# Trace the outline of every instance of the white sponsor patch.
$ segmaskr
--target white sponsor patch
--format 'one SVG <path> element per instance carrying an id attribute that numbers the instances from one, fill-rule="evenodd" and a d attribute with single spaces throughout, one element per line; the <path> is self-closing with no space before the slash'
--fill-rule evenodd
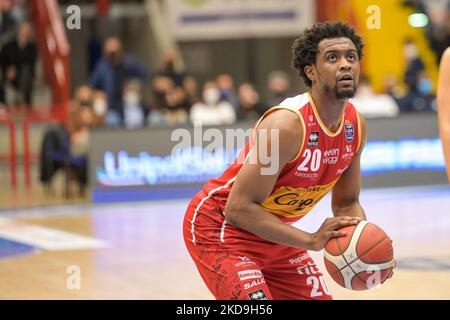
<path id="1" fill-rule="evenodd" d="M 239 270 L 238 275 L 241 281 L 243 281 L 251 279 L 256 279 L 263 278 L 262 272 L 260 270 L 256 270 L 256 269 L 254 270 L 250 270 L 240 271 Z"/>
<path id="2" fill-rule="evenodd" d="M 100 248 L 106 247 L 106 242 L 100 240 L 53 229 L 27 224 L 22 222 L 9 219 L 0 219 L 0 237 L 22 243 L 30 245 L 47 250 L 66 250 L 77 249 Z"/>
<path id="3" fill-rule="evenodd" d="M 260 285 L 265 283 L 265 279 L 263 278 L 255 280 L 251 281 L 253 282 L 245 283 L 244 286 L 244 290 L 250 289 L 251 288 L 257 285 Z"/>

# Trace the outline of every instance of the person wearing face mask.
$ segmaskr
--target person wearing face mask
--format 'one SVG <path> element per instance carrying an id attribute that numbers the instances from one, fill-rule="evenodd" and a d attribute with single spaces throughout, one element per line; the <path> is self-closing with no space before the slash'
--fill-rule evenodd
<path id="1" fill-rule="evenodd" d="M 199 102 L 193 105 L 190 112 L 190 119 L 193 124 L 208 125 L 228 125 L 233 124 L 236 120 L 236 114 L 233 106 L 227 101 L 221 101 L 221 94 L 216 82 L 210 81 L 204 85 L 202 96 L 203 102 Z"/>
<path id="2" fill-rule="evenodd" d="M 138 79 L 144 83 L 149 77 L 149 71 L 130 55 L 124 53 L 122 44 L 118 38 L 114 37 L 110 37 L 104 42 L 103 56 L 97 64 L 90 78 L 90 85 L 97 90 L 101 90 L 105 92 L 108 99 L 107 103 L 108 109 L 107 119 L 111 119 L 110 123 L 117 123 L 122 124 L 124 119 L 124 109 L 122 95 L 125 84 L 131 79 Z"/>
<path id="3" fill-rule="evenodd" d="M 124 124 L 126 129 L 132 129 L 139 128 L 143 126 L 145 117 L 144 110 L 141 99 L 141 84 L 139 80 L 134 79 L 128 82 L 125 86 L 123 95 L 124 115 Z"/>
<path id="4" fill-rule="evenodd" d="M 398 100 L 399 107 L 402 112 L 425 111 L 435 110 L 435 98 L 433 94 L 433 83 L 426 73 L 425 66 L 420 56 L 416 45 L 412 40 L 408 39 L 405 43 L 403 52 L 406 64 L 406 69 L 404 77 L 404 81 L 408 88 L 408 93 Z"/>

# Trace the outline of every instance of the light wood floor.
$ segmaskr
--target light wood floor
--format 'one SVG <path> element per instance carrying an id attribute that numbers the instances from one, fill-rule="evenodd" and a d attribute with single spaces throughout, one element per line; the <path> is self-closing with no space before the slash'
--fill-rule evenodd
<path id="1" fill-rule="evenodd" d="M 181 225 L 187 200 L 105 205 L 70 205 L 34 208 L 19 210 L 0 211 L 0 217 L 101 239 L 108 243 L 108 248 L 58 251 L 48 251 L 42 250 L 31 255 L 0 259 L 0 299 L 213 299 L 204 285 L 184 246 L 181 234 Z M 394 277 L 381 287 L 362 292 L 354 292 L 338 287 L 324 271 L 328 286 L 336 299 L 450 299 L 450 189 L 440 188 L 377 190 L 364 191 L 361 199 L 369 220 L 383 227 L 394 241 L 395 254 L 398 264 Z M 329 198 L 325 198 L 312 213 L 295 225 L 300 228 L 314 232 L 329 213 Z M 67 289 L 68 267 L 75 265 L 81 269 L 81 288 L 77 290 Z M 311 253 L 323 271 L 322 252 Z"/>

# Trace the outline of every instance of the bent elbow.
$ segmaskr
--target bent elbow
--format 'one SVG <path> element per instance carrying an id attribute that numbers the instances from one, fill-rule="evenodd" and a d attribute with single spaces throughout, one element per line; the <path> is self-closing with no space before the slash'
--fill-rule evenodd
<path id="1" fill-rule="evenodd" d="M 226 223 L 229 224 L 239 227 L 242 215 L 244 211 L 243 206 L 234 202 L 230 202 L 232 203 L 227 203 L 224 213 Z"/>

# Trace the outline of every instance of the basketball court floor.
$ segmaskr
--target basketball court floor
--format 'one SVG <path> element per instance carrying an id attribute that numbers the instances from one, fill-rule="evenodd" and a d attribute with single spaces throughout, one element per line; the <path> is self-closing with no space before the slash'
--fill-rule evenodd
<path id="1" fill-rule="evenodd" d="M 184 246 L 181 229 L 184 212 L 189 200 L 179 200 L 96 205 L 92 204 L 44 206 L 26 209 L 0 210 L 0 299 L 209 299 L 213 298 L 203 283 Z M 327 274 L 323 266 L 323 252 L 311 252 L 324 273 L 329 287 L 335 299 L 450 299 L 450 188 L 446 186 L 363 190 L 361 200 L 369 220 L 381 226 L 393 240 L 397 267 L 393 278 L 380 287 L 365 291 L 354 292 L 338 287 Z M 316 231 L 324 219 L 330 215 L 330 197 L 326 197 L 308 216 L 295 225 L 308 231 Z"/>

